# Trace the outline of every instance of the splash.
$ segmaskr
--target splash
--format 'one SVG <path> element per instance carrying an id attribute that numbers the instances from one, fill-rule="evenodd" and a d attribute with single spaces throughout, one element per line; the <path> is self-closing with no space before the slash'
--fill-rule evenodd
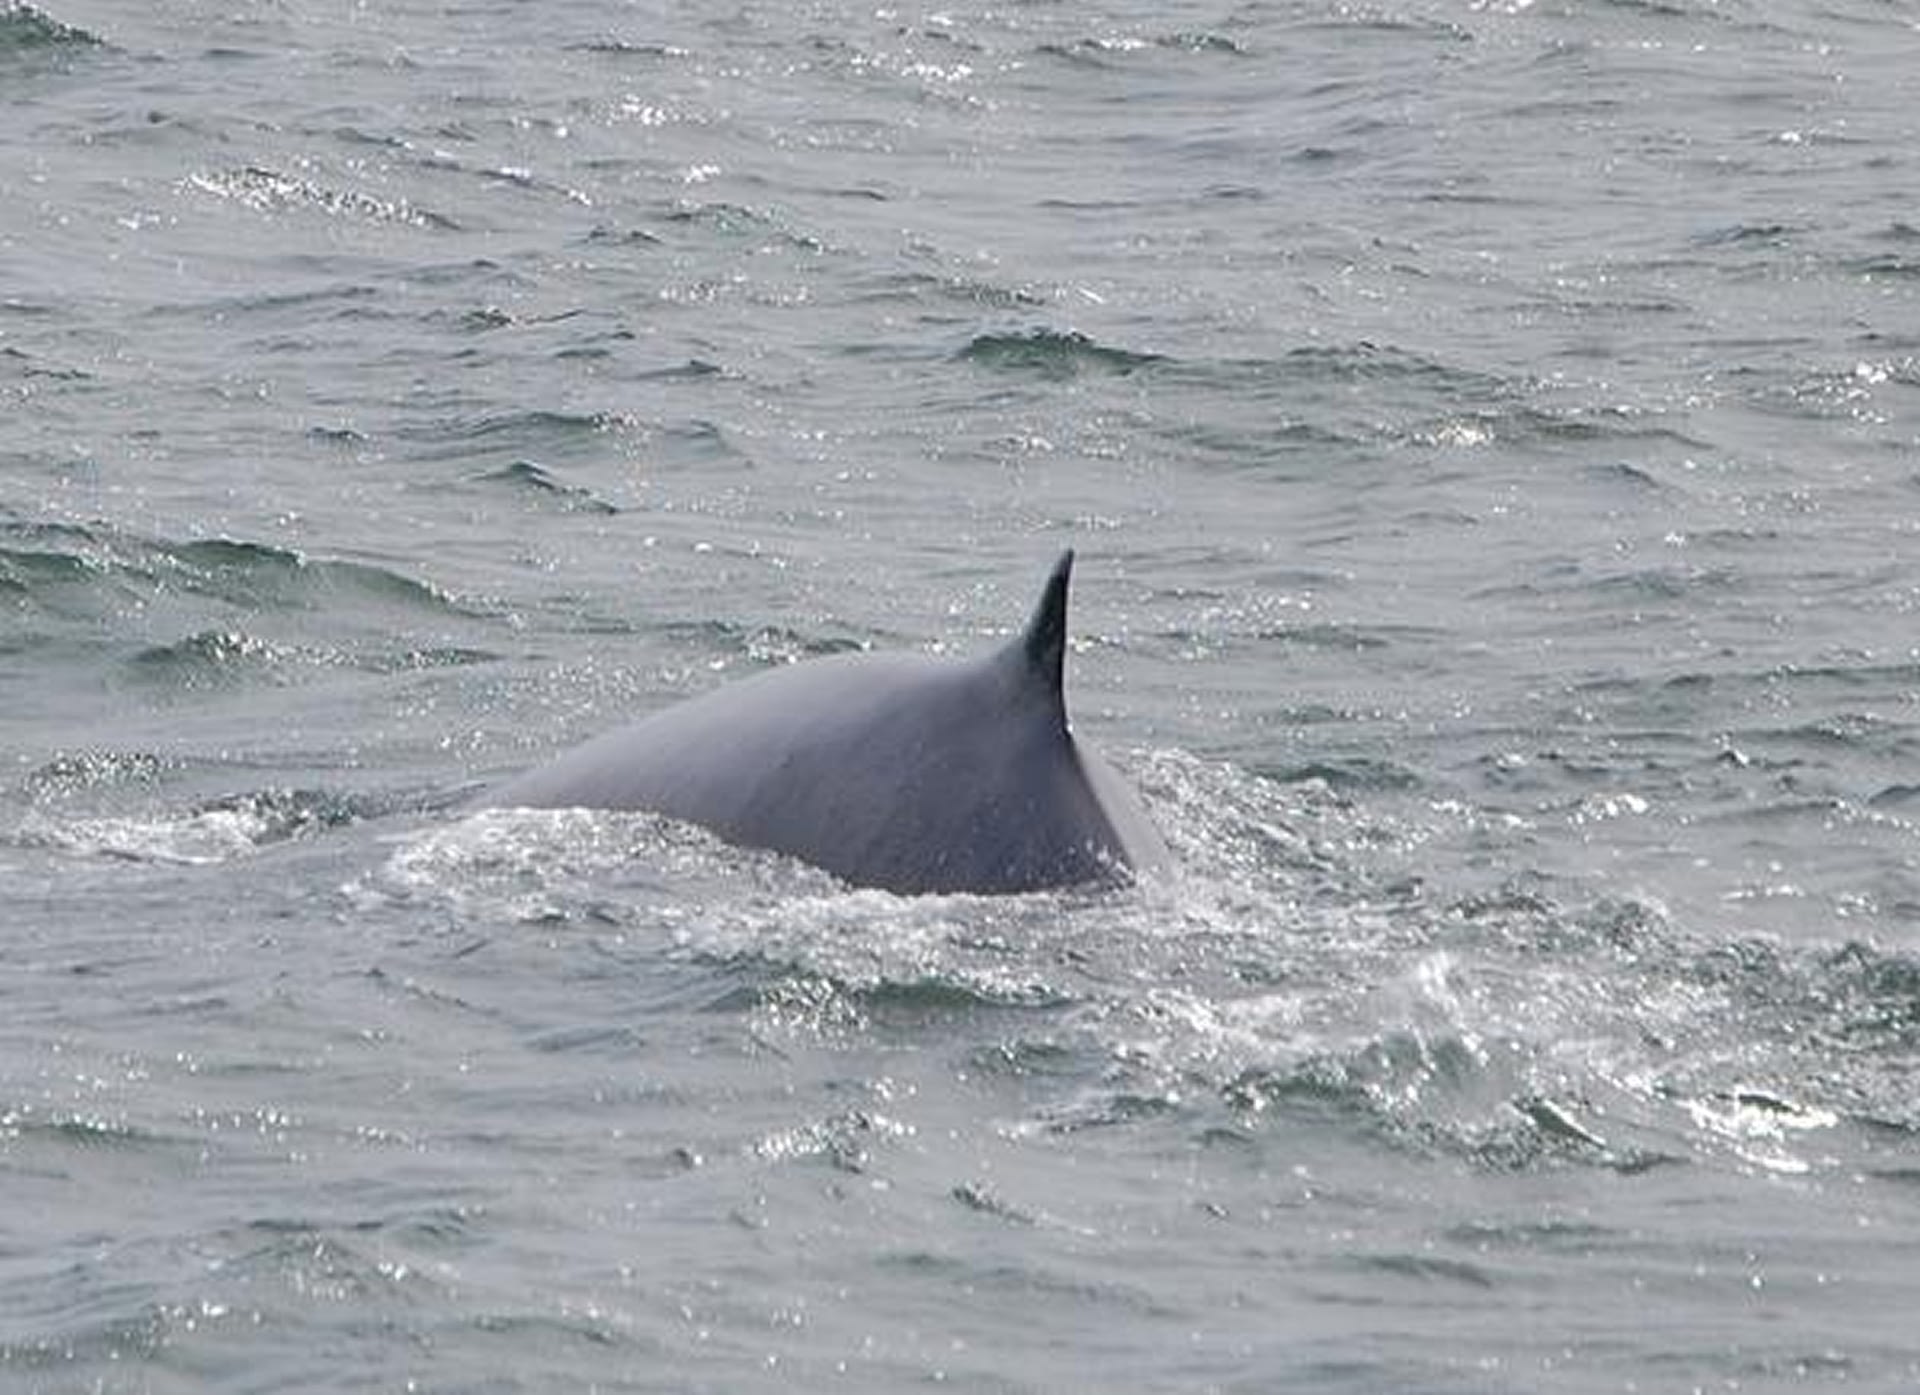
<path id="1" fill-rule="evenodd" d="M 222 798 L 183 811 L 103 816 L 74 815 L 50 808 L 31 808 L 7 838 L 17 846 L 50 850 L 72 857 L 158 865 L 203 866 L 228 862 L 255 852 L 264 847 L 339 826 L 360 816 L 352 801 L 326 791 L 269 790 Z"/>
<path id="2" fill-rule="evenodd" d="M 490 811 L 408 834 L 353 891 L 361 905 L 438 906 L 467 928 L 506 924 L 615 940 L 629 951 L 681 961 L 732 983 L 715 1006 L 747 1015 L 758 1038 L 851 1049 L 877 1038 L 914 1040 L 954 1052 L 957 1073 L 1003 1080 L 1028 1103 L 1013 1132 L 1154 1126 L 1256 1138 L 1309 1121 L 1400 1152 L 1455 1158 L 1495 1172 L 1588 1166 L 1629 1173 L 1679 1163 L 1789 1174 L 1844 1165 L 1860 1128 L 1915 1127 L 1897 1082 L 1920 1034 L 1898 1025 L 1905 962 L 1866 951 L 1797 953 L 1691 929 L 1651 902 L 1578 896 L 1541 878 L 1494 893 L 1444 894 L 1417 875 L 1433 832 L 1409 814 L 1393 819 L 1316 779 L 1282 782 L 1164 750 L 1134 754 L 1127 763 L 1175 851 L 1175 871 L 1129 888 L 1010 897 L 904 896 L 848 888 L 797 862 L 729 847 L 701 831 L 650 816 L 582 811 Z M 1878 1022 L 1881 1048 L 1809 1050 L 1808 1040 L 1863 1045 Z"/>

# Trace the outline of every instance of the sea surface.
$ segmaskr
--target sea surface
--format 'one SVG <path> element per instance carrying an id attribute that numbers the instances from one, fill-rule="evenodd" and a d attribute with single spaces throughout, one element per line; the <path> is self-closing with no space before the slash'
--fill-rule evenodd
<path id="1" fill-rule="evenodd" d="M 0 1392 L 1410 1392 L 1914 1390 L 1920 1367 L 1920 10 L 1887 0 L 1184 0 L 651 4 L 596 0 L 0 0 Z M 1015 633 L 1063 549 L 1078 551 L 1068 692 L 1076 727 L 1139 787 L 1177 862 L 1141 885 L 1008 898 L 895 898 L 644 815 L 469 811 L 486 785 L 636 715 L 768 666 L 864 647 L 976 654 Z"/>

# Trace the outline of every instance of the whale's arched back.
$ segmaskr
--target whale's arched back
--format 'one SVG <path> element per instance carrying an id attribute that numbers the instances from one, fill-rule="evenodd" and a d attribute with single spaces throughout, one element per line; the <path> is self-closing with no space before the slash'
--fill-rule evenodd
<path id="1" fill-rule="evenodd" d="M 652 811 L 705 826 L 730 842 L 792 854 L 852 883 L 900 892 L 1022 892 L 1125 875 L 1163 863 L 1165 846 L 1123 780 L 1071 735 L 1064 695 L 1067 606 L 1073 556 L 1069 550 L 1057 562 L 1023 633 L 995 654 L 959 662 L 909 654 L 837 656 L 773 670 L 674 706 L 588 743 L 502 786 L 485 800 L 495 806 L 615 808 Z"/>

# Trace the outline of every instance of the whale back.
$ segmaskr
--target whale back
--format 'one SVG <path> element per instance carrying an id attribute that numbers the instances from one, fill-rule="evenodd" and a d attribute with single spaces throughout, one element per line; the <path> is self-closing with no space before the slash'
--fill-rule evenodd
<path id="1" fill-rule="evenodd" d="M 1165 850 L 1122 781 L 1070 733 L 1063 689 L 1070 551 L 1055 566 L 1026 630 L 996 653 L 961 662 L 909 654 L 836 656 L 772 670 L 678 705 L 590 742 L 497 790 L 489 803 L 533 807 L 579 806 L 652 811 L 702 825 L 728 841 L 798 856 L 852 883 L 901 892 L 1017 892 L 1090 881 L 1158 864 Z"/>

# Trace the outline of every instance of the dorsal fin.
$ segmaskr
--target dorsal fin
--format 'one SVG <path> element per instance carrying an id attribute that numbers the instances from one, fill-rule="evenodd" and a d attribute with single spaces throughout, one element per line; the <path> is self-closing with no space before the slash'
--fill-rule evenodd
<path id="1" fill-rule="evenodd" d="M 1018 644 L 1018 649 L 1029 672 L 1029 680 L 1041 685 L 1064 716 L 1064 658 L 1067 636 L 1067 604 L 1074 553 L 1069 548 L 1059 558 L 1047 580 L 1040 600 Z"/>

